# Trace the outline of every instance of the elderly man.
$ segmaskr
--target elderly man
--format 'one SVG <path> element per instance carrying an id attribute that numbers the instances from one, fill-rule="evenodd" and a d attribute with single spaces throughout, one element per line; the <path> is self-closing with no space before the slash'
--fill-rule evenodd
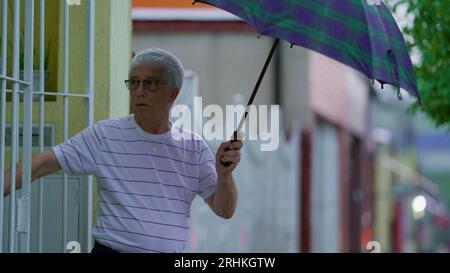
<path id="1" fill-rule="evenodd" d="M 129 72 L 129 78 L 125 83 L 131 94 L 131 105 L 133 114 L 125 117 L 100 121 L 63 143 L 46 152 L 32 156 L 32 176 L 33 180 L 62 169 L 69 174 L 78 174 L 95 175 L 98 181 L 99 209 L 96 225 L 93 230 L 95 241 L 93 252 L 183 252 L 186 246 L 191 204 L 197 194 L 203 198 L 216 215 L 226 219 L 232 216 L 236 208 L 237 194 L 232 174 L 240 160 L 241 141 L 222 143 L 214 157 L 206 142 L 199 136 L 187 130 L 173 126 L 169 120 L 169 112 L 181 88 L 183 79 L 183 69 L 179 60 L 169 52 L 159 49 L 147 49 L 136 55 L 132 60 Z M 21 164 L 18 164 L 16 186 L 21 187 Z M 5 176 L 5 194 L 9 193 L 9 171 Z"/>

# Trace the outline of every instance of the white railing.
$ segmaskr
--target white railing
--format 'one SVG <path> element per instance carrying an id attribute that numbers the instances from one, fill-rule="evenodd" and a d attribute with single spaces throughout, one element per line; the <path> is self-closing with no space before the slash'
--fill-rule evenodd
<path id="1" fill-rule="evenodd" d="M 70 1 L 61 0 L 60 4 L 63 5 L 63 75 L 62 79 L 63 90 L 59 92 L 48 92 L 45 88 L 44 81 L 45 73 L 44 69 L 45 10 L 45 0 L 30 0 L 24 1 L 24 17 L 21 21 L 21 0 L 14 0 L 12 9 L 13 11 L 12 26 L 8 27 L 9 12 L 8 0 L 2 0 L 1 6 L 2 14 L 0 69 L 0 191 L 0 252 L 41 252 L 54 251 L 45 248 L 49 244 L 44 240 L 50 240 L 43 237 L 45 221 L 44 211 L 47 200 L 43 198 L 53 185 L 48 184 L 44 187 L 45 178 L 41 178 L 37 183 L 37 190 L 32 190 L 31 179 L 31 162 L 33 149 L 32 140 L 33 116 L 33 98 L 39 98 L 34 103 L 38 106 L 39 132 L 39 151 L 44 152 L 45 96 L 62 96 L 63 104 L 63 124 L 56 124 L 63 127 L 63 140 L 68 140 L 69 116 L 69 99 L 78 97 L 85 98 L 85 126 L 91 126 L 94 121 L 93 115 L 94 99 L 94 38 L 95 4 L 94 0 L 87 0 L 83 2 L 86 13 L 86 24 L 85 85 L 83 94 L 69 90 L 69 23 L 69 9 Z M 78 211 L 83 211 L 83 221 L 78 221 L 77 230 L 82 229 L 86 235 L 80 243 L 83 247 L 82 251 L 89 252 L 91 247 L 92 207 L 92 176 L 88 176 L 87 185 L 79 187 L 84 189 L 82 200 L 85 204 L 79 204 Z M 68 178 L 65 173 L 62 177 L 62 182 L 61 241 L 60 252 L 67 252 L 68 236 L 68 230 L 74 227 L 68 227 L 68 216 L 69 212 L 68 203 Z M 8 151 L 11 155 L 10 166 L 6 166 L 5 159 L 5 128 L 7 124 L 6 95 L 11 93 L 11 147 Z M 15 182 L 16 172 L 15 165 L 19 160 L 19 151 L 22 152 L 23 169 L 22 174 L 22 188 L 20 192 L 16 192 Z M 11 31 L 12 41 L 12 75 L 7 75 L 7 46 L 8 30 Z M 35 86 L 33 82 L 33 52 L 39 52 L 39 86 Z M 23 79 L 20 79 L 20 55 L 21 22 L 24 22 L 24 30 Z M 4 187 L 4 173 L 7 169 L 11 169 L 10 193 L 7 199 L 3 197 Z M 35 23 L 40 23 L 38 44 L 34 44 L 34 35 Z M 19 147 L 19 126 L 23 126 L 23 145 Z M 39 22 L 35 22 L 35 12 L 39 3 Z M 12 89 L 7 91 L 7 82 L 11 83 Z M 4 207 L 6 199 L 10 202 Z M 23 108 L 23 117 L 19 115 Z M 88 209 L 86 214 L 82 208 Z M 38 238 L 31 238 L 32 234 Z M 9 207 L 7 213 L 5 207 Z M 38 46 L 38 51 L 34 50 Z"/>

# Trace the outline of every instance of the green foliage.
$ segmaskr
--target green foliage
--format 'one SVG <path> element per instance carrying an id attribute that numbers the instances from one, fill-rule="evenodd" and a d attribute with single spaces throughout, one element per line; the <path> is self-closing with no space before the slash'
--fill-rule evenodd
<path id="1" fill-rule="evenodd" d="M 44 70 L 47 70 L 48 68 L 50 52 L 50 44 L 49 42 L 46 51 L 45 49 L 44 62 Z M 33 67 L 35 70 L 39 69 L 39 52 L 37 52 L 36 48 L 34 48 L 33 53 L 34 58 Z M 20 69 L 22 70 L 24 67 L 24 52 L 21 52 L 20 55 Z"/>
<path id="2" fill-rule="evenodd" d="M 425 112 L 438 126 L 443 125 L 450 125 L 450 18 L 450 0 L 401 0 L 393 7 L 397 9 L 400 5 L 407 4 L 408 8 L 408 14 L 413 15 L 414 19 L 413 24 L 402 29 L 406 35 L 412 37 L 414 41 L 409 41 L 408 45 L 410 49 L 416 49 L 420 52 L 421 60 L 415 67 L 419 91 L 422 98 L 422 106 L 414 105 L 413 111 L 419 110 Z"/>

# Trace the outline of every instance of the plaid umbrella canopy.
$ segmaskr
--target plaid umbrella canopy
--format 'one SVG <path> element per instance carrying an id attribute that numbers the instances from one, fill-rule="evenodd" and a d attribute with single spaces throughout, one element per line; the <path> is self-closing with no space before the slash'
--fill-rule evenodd
<path id="1" fill-rule="evenodd" d="M 421 102 L 412 65 L 402 34 L 389 10 L 381 1 L 365 0 L 228 0 L 198 0 L 194 2 L 206 3 L 227 11 L 243 19 L 257 31 L 261 34 L 287 41 L 293 45 L 298 45 L 316 51 L 351 67 L 365 74 L 368 78 L 377 80 L 383 85 L 387 83 L 406 90 Z M 402 96 L 398 91 L 399 100 Z"/>
<path id="2" fill-rule="evenodd" d="M 404 89 L 417 98 L 420 105 L 420 98 L 413 69 L 406 45 L 401 32 L 388 8 L 379 0 L 197 0 L 192 3 L 199 2 L 220 8 L 241 18 L 254 28 L 260 34 L 276 38 L 250 99 L 248 105 L 252 104 L 253 100 L 275 49 L 280 39 L 299 46 L 316 51 L 353 68 L 364 74 L 370 79 L 379 81 L 382 86 L 387 83 L 393 85 L 397 88 L 397 97 L 402 100 L 400 88 Z M 240 123 L 237 131 L 239 132 L 248 113 L 247 110 Z M 234 136 L 236 140 L 236 131 Z"/>

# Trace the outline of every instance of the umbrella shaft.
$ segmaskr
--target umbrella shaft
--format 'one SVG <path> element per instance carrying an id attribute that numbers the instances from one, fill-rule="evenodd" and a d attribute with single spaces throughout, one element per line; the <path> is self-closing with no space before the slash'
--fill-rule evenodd
<path id="1" fill-rule="evenodd" d="M 263 79 L 267 69 L 274 54 L 276 48 L 279 42 L 279 41 L 278 37 L 274 42 L 271 49 L 269 54 L 266 60 L 262 70 L 259 76 L 252 93 L 247 105 L 245 112 L 241 119 L 237 129 L 237 132 L 241 131 L 244 122 L 248 114 L 250 106 L 253 102 L 260 85 Z M 236 136 L 236 134 L 233 135 Z"/>

